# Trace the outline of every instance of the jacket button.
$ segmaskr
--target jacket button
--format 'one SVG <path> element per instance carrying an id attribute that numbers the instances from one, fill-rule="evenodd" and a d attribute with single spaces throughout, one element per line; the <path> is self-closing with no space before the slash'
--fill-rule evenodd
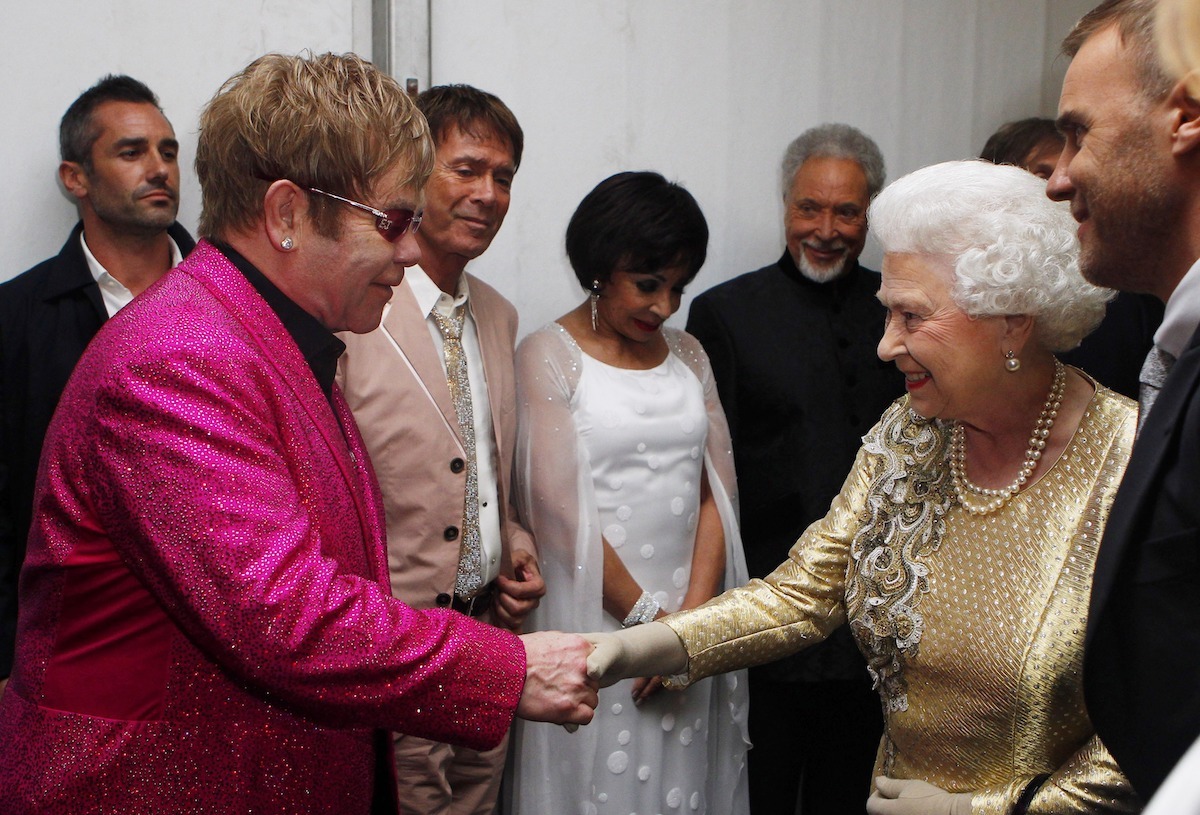
<path id="1" fill-rule="evenodd" d="M 443 535 L 445 540 L 450 541 L 457 539 L 459 532 L 458 527 L 452 525 L 445 528 Z"/>
<path id="2" fill-rule="evenodd" d="M 452 597 L 447 593 L 439 593 L 435 599 L 437 606 L 444 608 L 450 606 Z"/>
<path id="3" fill-rule="evenodd" d="M 465 463 L 462 458 L 456 457 L 450 461 L 450 470 L 454 473 L 461 473 L 465 468 Z"/>

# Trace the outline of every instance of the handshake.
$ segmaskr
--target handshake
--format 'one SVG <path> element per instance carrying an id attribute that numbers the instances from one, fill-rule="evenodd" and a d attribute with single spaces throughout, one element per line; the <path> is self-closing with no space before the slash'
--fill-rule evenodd
<path id="1" fill-rule="evenodd" d="M 527 656 L 526 679 L 516 714 L 525 719 L 572 725 L 586 724 L 591 721 L 598 699 L 598 689 L 629 677 L 679 674 L 686 670 L 688 657 L 684 646 L 672 629 L 658 621 L 611 633 L 567 634 L 559 632 L 540 632 L 521 636 Z"/>

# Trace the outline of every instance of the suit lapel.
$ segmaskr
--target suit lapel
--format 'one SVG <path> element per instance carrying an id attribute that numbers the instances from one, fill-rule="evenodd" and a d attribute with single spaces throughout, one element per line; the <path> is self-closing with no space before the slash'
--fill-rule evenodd
<path id="1" fill-rule="evenodd" d="M 389 310 L 383 320 L 382 327 L 396 345 L 404 361 L 411 369 L 429 397 L 441 414 L 448 428 L 462 446 L 457 416 L 441 360 L 430 336 L 425 315 L 421 313 L 419 306 L 409 286 L 402 282 L 394 291 Z"/>
<path id="2" fill-rule="evenodd" d="M 335 384 L 333 390 L 333 404 L 354 467 L 355 487 L 353 491 L 364 533 L 368 559 L 374 570 L 376 580 L 383 585 L 390 585 L 385 541 L 387 537 L 382 497 L 366 446 L 349 407 L 339 387 Z M 377 541 L 380 545 L 371 545 Z"/>
<path id="3" fill-rule="evenodd" d="M 510 539 L 508 506 L 509 500 L 507 492 L 510 478 L 511 457 L 505 455 L 506 439 L 503 420 L 504 398 L 516 388 L 508 381 L 512 374 L 511 364 L 506 367 L 503 360 L 511 359 L 511 340 L 501 319 L 496 319 L 491 291 L 470 277 L 471 293 L 468 304 L 476 329 L 482 358 L 497 460 L 495 474 L 501 533 L 501 574 L 513 576 L 512 552 L 509 543 Z"/>
<path id="4" fill-rule="evenodd" d="M 501 413 L 502 409 L 504 372 L 497 361 L 502 355 L 496 350 L 503 347 L 505 340 L 504 332 L 498 321 L 486 318 L 489 312 L 486 292 L 481 285 L 472 283 L 471 294 L 468 305 L 479 342 L 490 409 L 490 417 L 497 450 L 503 450 Z"/>
<path id="5" fill-rule="evenodd" d="M 68 297 L 74 297 L 76 292 L 82 292 L 96 319 L 95 327 L 107 320 L 108 315 L 99 286 L 94 279 L 81 245 L 82 225 L 77 224 L 58 256 L 41 288 L 41 295 L 44 302 L 53 303 Z"/>
<path id="6" fill-rule="evenodd" d="M 1089 642 L 1096 621 L 1124 564 L 1125 556 L 1136 537 L 1145 533 L 1145 525 L 1142 520 L 1158 489 L 1157 481 L 1169 453 L 1175 446 L 1181 416 L 1187 408 L 1200 382 L 1200 329 L 1170 373 L 1134 445 L 1132 454 L 1109 516 L 1095 570 L 1088 635 Z"/>
<path id="7" fill-rule="evenodd" d="M 363 539 L 372 563 L 376 560 L 371 534 L 376 527 L 369 498 L 360 488 L 360 480 L 349 442 L 349 426 L 346 434 L 299 349 L 275 313 L 240 272 L 212 245 L 202 240 L 181 267 L 204 283 L 225 306 L 258 346 L 264 365 L 273 369 L 282 386 L 290 390 L 329 450 L 346 484 L 346 491 L 353 496 L 360 522 Z"/>

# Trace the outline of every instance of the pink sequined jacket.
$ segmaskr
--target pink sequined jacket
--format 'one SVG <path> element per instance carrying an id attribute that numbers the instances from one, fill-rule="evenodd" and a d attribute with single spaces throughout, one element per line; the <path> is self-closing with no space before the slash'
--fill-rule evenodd
<path id="1" fill-rule="evenodd" d="M 108 323 L 88 349 L 68 386 L 47 437 L 35 502 L 36 517 L 22 578 L 16 666 L 0 705 L 0 810 L 12 812 L 366 813 L 370 806 L 381 728 L 484 749 L 497 743 L 510 724 L 524 682 L 524 651 L 514 635 L 448 611 L 417 612 L 390 596 L 380 495 L 355 422 L 335 389 L 336 414 L 286 329 L 241 273 L 211 245 L 203 242 L 187 260 Z"/>

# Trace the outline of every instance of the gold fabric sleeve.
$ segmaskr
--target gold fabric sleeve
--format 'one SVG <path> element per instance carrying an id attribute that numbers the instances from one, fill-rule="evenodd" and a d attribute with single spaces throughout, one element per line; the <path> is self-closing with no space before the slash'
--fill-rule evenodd
<path id="1" fill-rule="evenodd" d="M 819 642 L 846 620 L 843 602 L 849 545 L 871 476 L 866 455 L 860 450 L 856 462 L 828 514 L 809 528 L 789 552 L 788 559 L 764 579 L 754 579 L 743 587 L 732 589 L 695 609 L 670 615 L 662 620 L 680 636 L 690 656 L 686 683 L 731 670 L 766 663 Z"/>

